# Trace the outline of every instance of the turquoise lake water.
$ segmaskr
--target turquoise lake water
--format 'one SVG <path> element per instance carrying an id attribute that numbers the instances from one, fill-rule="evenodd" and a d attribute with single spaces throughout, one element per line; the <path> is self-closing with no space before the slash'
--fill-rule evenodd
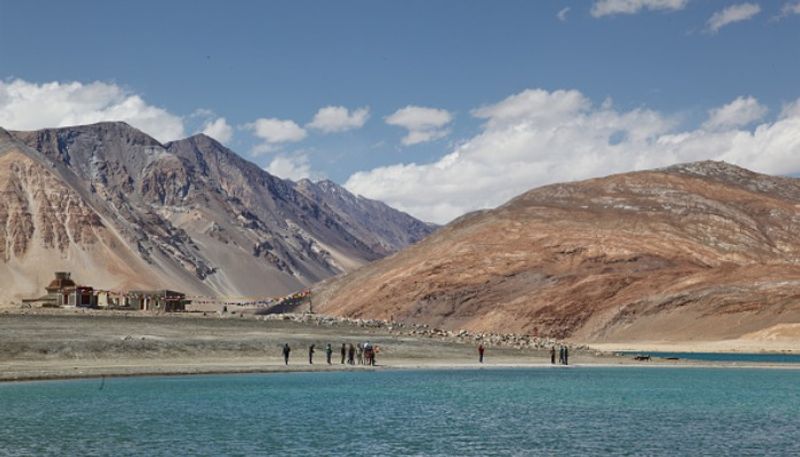
<path id="1" fill-rule="evenodd" d="M 692 352 L 647 352 L 625 351 L 619 353 L 627 356 L 644 355 L 649 355 L 654 358 L 677 358 L 686 360 L 709 361 L 731 362 L 764 363 L 800 363 L 800 354 L 760 353 L 714 353 Z"/>
<path id="2" fill-rule="evenodd" d="M 800 371 L 760 369 L 552 367 L 525 369 L 349 372 L 211 376 L 122 378 L 0 384 L 0 455 L 71 456 L 112 455 L 116 456 L 325 455 L 440 455 L 444 456 L 527 455 L 800 455 Z"/>

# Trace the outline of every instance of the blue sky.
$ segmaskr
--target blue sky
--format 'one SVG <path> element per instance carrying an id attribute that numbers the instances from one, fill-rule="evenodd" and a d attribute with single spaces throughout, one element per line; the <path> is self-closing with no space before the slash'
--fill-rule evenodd
<path id="1" fill-rule="evenodd" d="M 664 164 L 671 160 L 721 158 L 770 173 L 797 173 L 797 132 L 777 123 L 793 117 L 792 105 L 800 98 L 800 7 L 798 1 L 647 0 L 515 1 L 184 2 L 0 1 L 0 127 L 35 128 L 117 116 L 162 139 L 196 132 L 222 117 L 225 128 L 216 130 L 236 152 L 285 177 L 328 177 L 364 195 L 379 198 L 423 218 L 443 222 L 468 210 L 495 205 L 538 184 Z M 776 145 L 757 137 L 758 127 L 781 129 L 783 150 L 766 162 L 762 154 Z M 335 117 L 321 128 L 308 125 L 325 105 L 347 109 L 344 119 Z M 569 127 L 588 132 L 581 138 L 551 136 Z M 259 137 L 258 118 L 295 124 L 267 123 Z M 666 147 L 687 136 L 702 142 Z M 754 137 L 751 144 L 736 143 L 745 132 Z M 712 110 L 725 108 L 721 120 L 712 121 Z M 607 135 L 612 139 L 595 144 L 586 138 Z M 366 108 L 369 115 L 352 117 L 358 108 Z M 543 120 L 543 113 L 562 113 Z M 416 107 L 391 117 L 398 109 Z M 59 88 L 41 89 L 56 81 Z M 743 149 L 763 151 L 757 156 Z"/>

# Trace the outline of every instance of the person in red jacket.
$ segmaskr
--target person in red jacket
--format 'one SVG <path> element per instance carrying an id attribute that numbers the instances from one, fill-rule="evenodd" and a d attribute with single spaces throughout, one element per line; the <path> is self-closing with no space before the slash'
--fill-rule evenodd
<path id="1" fill-rule="evenodd" d="M 479 359 L 479 363 L 483 363 L 483 361 L 485 349 L 483 345 L 484 344 L 480 344 L 478 348 Z"/>

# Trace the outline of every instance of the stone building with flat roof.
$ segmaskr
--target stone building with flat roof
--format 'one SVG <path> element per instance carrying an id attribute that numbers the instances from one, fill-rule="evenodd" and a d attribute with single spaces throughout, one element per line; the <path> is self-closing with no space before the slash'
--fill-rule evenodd
<path id="1" fill-rule="evenodd" d="M 128 293 L 127 300 L 130 307 L 136 309 L 147 311 L 157 311 L 170 312 L 185 311 L 186 305 L 190 303 L 185 294 L 180 292 L 164 289 L 159 290 L 133 290 Z"/>
<path id="2" fill-rule="evenodd" d="M 126 310 L 136 310 L 162 312 L 173 312 L 186 311 L 186 306 L 192 302 L 186 299 L 186 293 L 165 289 L 155 290 L 133 290 L 127 293 L 102 290 L 96 290 L 90 286 L 77 285 L 72 279 L 70 272 L 56 272 L 55 277 L 45 288 L 47 294 L 41 297 L 32 299 L 23 299 L 23 303 L 57 307 L 84 307 Z"/>

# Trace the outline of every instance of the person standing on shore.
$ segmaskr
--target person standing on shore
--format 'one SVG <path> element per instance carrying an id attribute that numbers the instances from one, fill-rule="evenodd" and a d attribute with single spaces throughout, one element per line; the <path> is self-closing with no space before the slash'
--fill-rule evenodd
<path id="1" fill-rule="evenodd" d="M 556 363 L 555 359 L 556 355 L 555 348 L 554 346 L 551 346 L 550 353 L 551 365 L 553 365 Z"/>
<path id="2" fill-rule="evenodd" d="M 326 356 L 327 364 L 330 365 L 331 363 L 331 359 L 333 350 L 331 345 L 329 342 L 326 346 L 325 353 L 326 351 Z"/>
<path id="3" fill-rule="evenodd" d="M 342 343 L 341 350 L 341 364 L 345 364 L 346 355 L 347 353 L 346 344 L 344 343 Z"/>
<path id="4" fill-rule="evenodd" d="M 348 349 L 348 364 L 353 365 L 355 364 L 355 349 L 354 345 L 350 342 Z"/>
<path id="5" fill-rule="evenodd" d="M 564 364 L 565 357 L 564 359 L 565 350 L 564 346 L 560 346 L 559 353 L 559 364 L 563 364 L 562 365 Z"/>
<path id="6" fill-rule="evenodd" d="M 373 348 L 372 344 L 368 341 L 364 343 L 363 350 L 363 358 L 364 364 L 369 365 L 373 365 L 372 361 L 373 357 Z"/>
<path id="7" fill-rule="evenodd" d="M 479 363 L 483 363 L 485 349 L 482 343 L 480 343 L 478 349 L 479 359 Z"/>
<path id="8" fill-rule="evenodd" d="M 288 344 L 289 343 L 285 343 L 283 347 L 283 353 L 285 364 L 286 365 L 288 365 L 289 357 L 291 349 L 290 348 Z"/>
<path id="9" fill-rule="evenodd" d="M 309 359 L 309 364 L 313 364 L 313 355 L 315 351 L 315 344 L 311 344 L 309 347 L 309 351 L 308 355 Z"/>
<path id="10" fill-rule="evenodd" d="M 569 358 L 568 348 L 566 345 L 564 348 L 564 365 L 568 365 L 568 356 Z"/>

